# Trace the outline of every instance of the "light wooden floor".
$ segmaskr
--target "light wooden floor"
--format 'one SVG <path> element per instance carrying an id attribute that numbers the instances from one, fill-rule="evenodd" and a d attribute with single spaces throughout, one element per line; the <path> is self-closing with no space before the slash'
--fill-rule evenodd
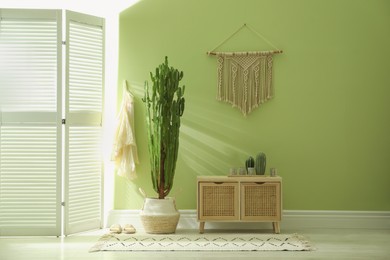
<path id="1" fill-rule="evenodd" d="M 311 241 L 316 250 L 308 252 L 288 252 L 284 251 L 280 252 L 275 251 L 273 252 L 101 252 L 89 253 L 88 251 L 106 230 L 85 233 L 61 238 L 49 237 L 0 237 L 0 260 L 14 260 L 31 259 L 44 260 L 48 259 L 52 260 L 59 259 L 63 260 L 92 259 L 96 260 L 101 259 L 109 260 L 116 259 L 130 260 L 139 259 L 164 259 L 168 260 L 175 259 L 222 259 L 226 260 L 231 259 L 237 260 L 242 259 L 354 259 L 390 259 L 390 230 L 345 229 L 315 229 L 311 230 L 283 230 L 283 233 L 298 233 L 303 235 Z M 196 230 L 178 230 L 178 233 L 187 232 L 196 232 Z"/>

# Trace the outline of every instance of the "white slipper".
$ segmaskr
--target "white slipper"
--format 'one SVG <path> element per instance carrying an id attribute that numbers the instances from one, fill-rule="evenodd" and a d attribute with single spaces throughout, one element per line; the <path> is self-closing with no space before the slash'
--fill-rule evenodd
<path id="1" fill-rule="evenodd" d="M 122 232 L 122 227 L 118 224 L 114 224 L 112 225 L 111 225 L 110 229 L 110 233 L 118 233 L 118 234 Z"/>
<path id="2" fill-rule="evenodd" d="M 123 233 L 130 234 L 132 234 L 136 232 L 136 229 L 132 226 L 134 225 L 128 224 L 126 224 L 125 226 L 124 224 Z"/>

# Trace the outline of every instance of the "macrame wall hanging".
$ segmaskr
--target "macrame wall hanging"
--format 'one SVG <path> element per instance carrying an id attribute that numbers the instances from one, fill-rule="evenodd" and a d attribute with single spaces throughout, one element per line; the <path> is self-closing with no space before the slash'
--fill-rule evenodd
<path id="1" fill-rule="evenodd" d="M 207 52 L 208 55 L 217 55 L 217 72 L 218 76 L 217 85 L 217 100 L 227 102 L 238 108 L 246 116 L 256 108 L 273 97 L 274 93 L 272 82 L 273 55 L 282 52 L 257 32 L 246 24 L 245 24 L 211 51 Z M 245 27 L 254 33 L 270 45 L 277 50 L 263 51 L 237 52 L 216 52 L 215 50 L 226 42 Z"/>

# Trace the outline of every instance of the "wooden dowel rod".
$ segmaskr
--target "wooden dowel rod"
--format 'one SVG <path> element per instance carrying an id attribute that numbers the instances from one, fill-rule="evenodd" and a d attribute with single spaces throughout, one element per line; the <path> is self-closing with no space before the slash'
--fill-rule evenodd
<path id="1" fill-rule="evenodd" d="M 258 54 L 262 55 L 273 54 L 283 53 L 283 51 L 281 50 L 275 50 L 271 51 L 259 51 L 241 52 L 215 52 L 213 51 L 205 53 L 208 55 L 217 55 L 222 54 L 227 56 L 244 55 Z"/>

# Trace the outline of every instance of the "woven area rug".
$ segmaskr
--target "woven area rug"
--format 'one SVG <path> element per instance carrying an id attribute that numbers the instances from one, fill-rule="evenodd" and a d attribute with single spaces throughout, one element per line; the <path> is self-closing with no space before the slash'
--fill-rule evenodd
<path id="1" fill-rule="evenodd" d="M 90 252 L 105 251 L 307 251 L 312 250 L 310 243 L 302 236 L 295 234 L 197 234 L 179 235 L 175 234 L 169 235 L 144 235 L 106 234 L 89 250 Z"/>

